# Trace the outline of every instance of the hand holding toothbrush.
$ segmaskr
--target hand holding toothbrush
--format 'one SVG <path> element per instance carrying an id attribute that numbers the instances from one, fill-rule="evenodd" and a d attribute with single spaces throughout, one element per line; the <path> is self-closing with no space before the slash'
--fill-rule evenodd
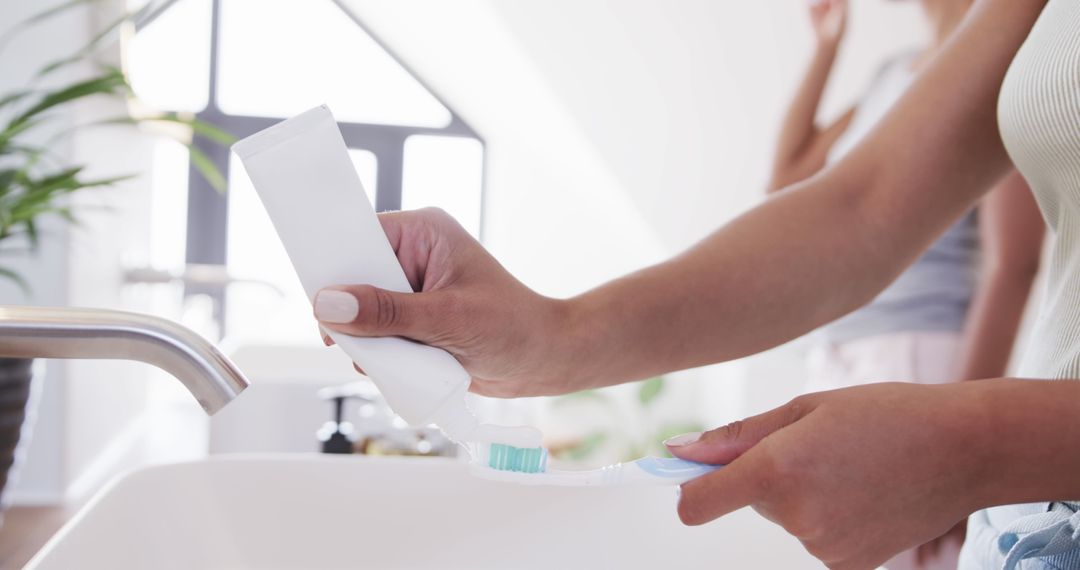
<path id="1" fill-rule="evenodd" d="M 1068 447 L 1080 434 L 1080 423 L 1069 419 L 1043 430 L 1032 429 L 1032 417 L 1074 413 L 1080 392 L 1077 382 L 1038 382 L 1015 380 L 988 380 L 945 385 L 875 384 L 804 396 L 772 411 L 701 434 L 690 434 L 667 441 L 670 451 L 679 458 L 708 463 L 727 463 L 726 467 L 682 485 L 678 514 L 686 524 L 701 525 L 748 505 L 798 538 L 810 553 L 834 569 L 876 568 L 893 554 L 940 536 L 969 514 L 981 508 L 1000 504 L 1030 502 L 1057 495 L 1072 496 L 1067 487 L 1076 470 L 1058 463 L 1080 463 Z M 1045 457 L 1059 457 L 1050 468 Z"/>

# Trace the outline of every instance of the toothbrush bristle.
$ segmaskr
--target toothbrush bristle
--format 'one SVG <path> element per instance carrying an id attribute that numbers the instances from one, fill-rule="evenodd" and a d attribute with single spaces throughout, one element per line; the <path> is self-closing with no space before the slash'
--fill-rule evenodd
<path id="1" fill-rule="evenodd" d="M 519 448 L 504 444 L 490 444 L 488 466 L 496 470 L 527 473 L 541 473 L 546 471 L 548 450 L 541 448 Z"/>

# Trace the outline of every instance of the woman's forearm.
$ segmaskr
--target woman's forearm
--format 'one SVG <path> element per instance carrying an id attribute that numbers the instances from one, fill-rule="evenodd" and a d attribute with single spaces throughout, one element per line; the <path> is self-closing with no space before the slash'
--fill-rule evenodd
<path id="1" fill-rule="evenodd" d="M 956 376 L 957 380 L 970 380 L 1001 377 L 1005 375 L 1034 280 L 1034 274 L 1017 274 L 992 271 L 981 276 L 981 284 L 969 310 Z"/>
<path id="2" fill-rule="evenodd" d="M 1026 183 L 1018 173 L 1013 172 L 983 200 L 978 212 L 982 261 L 975 295 L 969 309 L 958 363 L 957 378 L 963 380 L 1002 377 L 1006 372 L 1034 280 L 1038 271 L 1044 228 L 1042 217 Z"/>
<path id="3" fill-rule="evenodd" d="M 812 144 L 819 130 L 816 123 L 819 106 L 837 55 L 837 46 L 833 44 L 819 44 L 812 57 L 808 68 L 784 116 L 772 165 L 772 179 L 768 187 L 769 192 L 774 192 L 783 188 L 806 174 L 799 172 L 802 156 Z"/>
<path id="4" fill-rule="evenodd" d="M 920 225 L 903 223 L 902 215 L 889 222 L 876 213 L 875 192 L 866 192 L 863 184 L 875 185 L 872 172 L 845 174 L 841 172 L 811 180 L 784 193 L 744 215 L 674 259 L 614 281 L 569 301 L 573 317 L 573 368 L 594 384 L 609 384 L 746 356 L 786 342 L 837 318 L 869 301 L 914 259 L 959 210 L 960 205 L 943 206 L 933 215 L 921 217 Z"/>
<path id="5" fill-rule="evenodd" d="M 982 458 L 981 475 L 971 481 L 976 508 L 1042 501 L 1080 499 L 1080 433 L 1080 381 L 1040 381 L 998 380 L 975 383 L 973 412 L 969 422 L 972 451 Z"/>

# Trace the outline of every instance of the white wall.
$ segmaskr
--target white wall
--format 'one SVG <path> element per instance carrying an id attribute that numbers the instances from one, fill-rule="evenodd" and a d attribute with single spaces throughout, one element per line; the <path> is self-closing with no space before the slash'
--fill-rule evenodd
<path id="1" fill-rule="evenodd" d="M 580 125 L 625 190 L 631 195 L 668 246 L 678 251 L 759 200 L 783 107 L 790 98 L 812 46 L 805 13 L 806 0 L 743 2 L 732 0 L 684 0 L 676 3 L 657 0 L 558 0 L 540 2 L 495 0 L 490 2 Z M 827 105 L 832 109 L 848 104 L 880 64 L 882 56 L 917 40 L 917 4 L 865 0 L 851 3 L 854 16 L 849 39 Z"/>

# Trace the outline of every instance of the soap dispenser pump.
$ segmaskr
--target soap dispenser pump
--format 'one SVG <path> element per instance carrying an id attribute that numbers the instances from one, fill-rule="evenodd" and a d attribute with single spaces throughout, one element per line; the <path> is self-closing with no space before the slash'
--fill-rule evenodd
<path id="1" fill-rule="evenodd" d="M 321 453 L 332 454 L 350 454 L 354 453 L 355 428 L 351 422 L 344 421 L 344 410 L 346 400 L 360 398 L 356 395 L 351 393 L 347 390 L 334 388 L 328 388 L 320 391 L 320 395 L 323 399 L 331 402 L 333 407 L 333 419 L 325 423 L 317 432 L 317 436 L 321 444 Z"/>

